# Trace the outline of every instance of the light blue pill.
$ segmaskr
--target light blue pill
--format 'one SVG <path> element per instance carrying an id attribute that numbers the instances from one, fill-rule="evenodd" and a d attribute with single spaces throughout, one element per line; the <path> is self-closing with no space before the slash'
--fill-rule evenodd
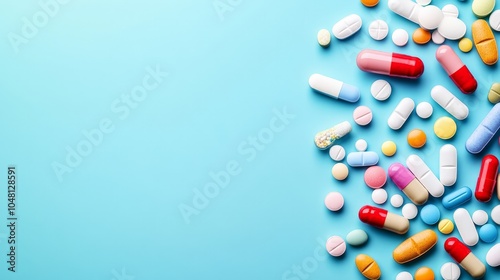
<path id="1" fill-rule="evenodd" d="M 352 231 L 347 235 L 346 239 L 347 243 L 353 246 L 359 246 L 367 242 L 368 238 L 368 236 L 366 232 L 360 229 L 357 229 Z"/>
<path id="2" fill-rule="evenodd" d="M 339 94 L 338 98 L 344 100 L 344 101 L 353 102 L 351 103 L 357 102 L 360 98 L 360 92 L 358 88 L 349 84 L 343 83 L 343 84 L 339 93 Z"/>
<path id="3" fill-rule="evenodd" d="M 352 167 L 359 167 L 372 166 L 377 164 L 379 160 L 379 157 L 377 153 L 372 151 L 368 151 L 366 152 L 352 152 L 348 154 L 347 159 L 347 163 Z"/>
<path id="4" fill-rule="evenodd" d="M 442 203 L 445 208 L 448 209 L 453 209 L 471 200 L 472 196 L 472 192 L 470 188 L 468 187 L 464 187 L 462 188 L 457 190 L 447 195 L 442 199 Z"/>
<path id="5" fill-rule="evenodd" d="M 440 210 L 436 206 L 432 204 L 429 204 L 422 208 L 420 212 L 420 216 L 423 222 L 428 225 L 433 225 L 437 223 L 440 219 Z"/>
<path id="6" fill-rule="evenodd" d="M 496 227 L 494 225 L 490 224 L 486 224 L 482 226 L 481 226 L 479 230 L 479 236 L 482 241 L 487 243 L 491 243 L 495 241 L 496 240 L 498 235 L 498 231 Z"/>
<path id="7" fill-rule="evenodd" d="M 486 146 L 496 133 L 500 127 L 500 118 L 497 116 L 500 116 L 500 103 L 497 103 L 490 111 L 468 139 L 466 142 L 466 148 L 470 153 L 475 154 L 480 153 Z"/>

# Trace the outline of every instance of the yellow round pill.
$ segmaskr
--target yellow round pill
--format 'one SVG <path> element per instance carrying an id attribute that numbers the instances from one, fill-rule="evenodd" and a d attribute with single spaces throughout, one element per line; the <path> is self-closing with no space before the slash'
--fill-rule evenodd
<path id="1" fill-rule="evenodd" d="M 442 117 L 437 120 L 436 121 L 434 125 L 434 131 L 437 137 L 438 137 L 445 140 L 452 138 L 455 134 L 457 130 L 457 126 L 454 120 L 449 117 Z"/>
<path id="2" fill-rule="evenodd" d="M 387 141 L 383 143 L 381 148 L 382 152 L 385 156 L 391 157 L 392 156 L 396 153 L 397 149 L 397 148 L 396 144 L 392 141 Z"/>
<path id="3" fill-rule="evenodd" d="M 452 221 L 448 219 L 444 219 L 440 221 L 438 225 L 438 229 L 442 234 L 446 234 L 447 235 L 454 231 L 454 225 Z"/>
<path id="4" fill-rule="evenodd" d="M 426 142 L 426 136 L 425 132 L 419 129 L 414 129 L 408 133 L 407 140 L 408 143 L 411 147 L 416 148 L 420 148 L 424 146 Z"/>
<path id="5" fill-rule="evenodd" d="M 473 42 L 468 38 L 462 38 L 459 43 L 459 48 L 462 52 L 466 53 L 471 51 L 473 47 Z"/>
<path id="6" fill-rule="evenodd" d="M 344 164 L 342 163 L 338 163 L 334 165 L 332 169 L 332 174 L 334 178 L 341 181 L 346 179 L 349 173 L 348 167 Z"/>
<path id="7" fill-rule="evenodd" d="M 433 280 L 436 278 L 432 269 L 428 267 L 422 267 L 418 269 L 415 274 L 415 280 Z"/>

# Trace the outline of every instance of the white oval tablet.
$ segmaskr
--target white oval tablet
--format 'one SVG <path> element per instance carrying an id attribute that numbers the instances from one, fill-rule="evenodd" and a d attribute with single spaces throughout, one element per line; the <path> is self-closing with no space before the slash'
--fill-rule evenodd
<path id="1" fill-rule="evenodd" d="M 386 191 L 384 189 L 380 188 L 378 189 L 374 189 L 372 193 L 372 200 L 377 204 L 384 204 L 387 200 L 388 195 Z"/>
<path id="2" fill-rule="evenodd" d="M 475 226 L 468 211 L 463 208 L 459 208 L 454 212 L 453 216 L 457 229 L 464 243 L 469 246 L 473 246 L 477 244 L 479 240 L 479 237 Z"/>
<path id="3" fill-rule="evenodd" d="M 416 217 L 418 213 L 418 209 L 414 204 L 410 203 L 406 204 L 405 204 L 402 209 L 402 215 L 406 218 L 410 220 L 415 218 Z"/>
<path id="4" fill-rule="evenodd" d="M 438 85 L 431 89 L 431 96 L 433 99 L 435 101 L 449 113 L 458 120 L 462 120 L 466 119 L 469 113 L 468 107 L 463 103 L 454 95 L 448 90 L 444 86 Z"/>
<path id="5" fill-rule="evenodd" d="M 410 171 L 414 174 L 417 179 L 428 191 L 433 197 L 441 197 L 444 193 L 444 187 L 439 180 L 422 159 L 417 155 L 413 154 L 408 157 L 406 161 L 407 166 Z"/>
<path id="6" fill-rule="evenodd" d="M 437 30 L 444 38 L 451 40 L 457 40 L 463 38 L 465 34 L 467 29 L 465 23 L 461 20 L 457 18 L 453 17 L 444 17 L 441 22 Z"/>
<path id="7" fill-rule="evenodd" d="M 377 41 L 385 39 L 387 37 L 389 30 L 388 24 L 385 21 L 381 20 L 374 20 L 369 26 L 369 33 L 370 37 Z"/>
<path id="8" fill-rule="evenodd" d="M 406 121 L 412 112 L 413 112 L 415 105 L 413 100 L 409 98 L 403 98 L 396 107 L 390 116 L 388 120 L 388 124 L 391 129 L 396 130 L 400 129 Z"/>
<path id="9" fill-rule="evenodd" d="M 362 25 L 362 20 L 360 16 L 356 14 L 352 14 L 342 19 L 335 24 L 332 29 L 332 32 L 335 37 L 340 40 L 345 39 L 353 35 L 359 31 Z"/>
<path id="10" fill-rule="evenodd" d="M 356 141 L 355 146 L 356 150 L 360 152 L 363 152 L 367 150 L 368 145 L 367 141 L 363 139 L 360 139 Z"/>
<path id="11" fill-rule="evenodd" d="M 385 80 L 380 79 L 372 83 L 371 88 L 370 90 L 373 97 L 377 100 L 382 101 L 387 100 L 390 96 L 392 92 L 392 88 L 390 84 Z"/>
<path id="12" fill-rule="evenodd" d="M 490 267 L 496 267 L 500 266 L 500 243 L 499 243 L 490 248 L 486 255 L 486 261 Z"/>
<path id="13" fill-rule="evenodd" d="M 490 15 L 489 19 L 489 23 L 492 29 L 496 31 L 500 31 L 500 10 L 496 10 Z"/>
<path id="14" fill-rule="evenodd" d="M 451 17 L 458 18 L 459 14 L 459 12 L 458 7 L 452 4 L 447 4 L 449 5 L 445 5 L 442 9 L 443 15 L 446 17 Z"/>
<path id="15" fill-rule="evenodd" d="M 456 183 L 457 175 L 457 162 L 458 164 L 457 155 L 457 151 L 454 146 L 450 144 L 445 144 L 447 145 L 442 146 L 440 150 L 440 182 L 445 186 L 451 186 Z"/>
<path id="16" fill-rule="evenodd" d="M 492 210 L 490 214 L 493 221 L 498 225 L 500 225 L 500 205 L 496 205 Z"/>
<path id="17" fill-rule="evenodd" d="M 446 280 L 457 280 L 460 278 L 461 272 L 461 271 L 458 265 L 452 262 L 448 262 L 444 264 L 443 264 L 440 270 L 440 273 L 443 279 Z"/>
<path id="18" fill-rule="evenodd" d="M 402 206 L 404 202 L 404 198 L 400 195 L 399 194 L 395 194 L 391 197 L 390 201 L 391 205 L 396 208 L 398 208 Z"/>
<path id="19" fill-rule="evenodd" d="M 432 115 L 433 111 L 433 108 L 431 104 L 427 102 L 422 102 L 418 104 L 416 108 L 416 112 L 419 117 L 423 119 L 427 119 L 428 118 Z"/>
<path id="20" fill-rule="evenodd" d="M 445 39 L 438 31 L 439 30 L 434 30 L 432 33 L 432 37 L 431 35 L 432 40 L 434 43 L 439 45 L 444 43 Z"/>
<path id="21" fill-rule="evenodd" d="M 488 217 L 489 219 L 487 212 L 486 212 L 483 210 L 477 210 L 473 213 L 472 218 L 473 222 L 477 225 L 480 226 L 485 225 L 488 221 Z"/>
<path id="22" fill-rule="evenodd" d="M 394 44 L 401 47 L 406 45 L 407 44 L 409 39 L 409 35 L 407 31 L 403 29 L 397 29 L 393 32 L 392 36 L 392 40 Z"/>
<path id="23" fill-rule="evenodd" d="M 342 146 L 338 145 L 335 145 L 330 148 L 329 153 L 330 157 L 335 161 L 342 161 L 344 158 L 346 153 L 344 148 Z"/>
<path id="24" fill-rule="evenodd" d="M 420 11 L 418 18 L 420 26 L 423 28 L 427 30 L 432 30 L 437 29 L 441 22 L 444 17 L 444 15 L 442 11 L 439 7 L 432 5 L 428 5 L 430 6 L 423 7 Z"/>
<path id="25" fill-rule="evenodd" d="M 326 29 L 322 29 L 318 32 L 317 37 L 318 42 L 322 47 L 326 47 L 330 44 L 331 40 L 331 37 L 330 32 Z"/>

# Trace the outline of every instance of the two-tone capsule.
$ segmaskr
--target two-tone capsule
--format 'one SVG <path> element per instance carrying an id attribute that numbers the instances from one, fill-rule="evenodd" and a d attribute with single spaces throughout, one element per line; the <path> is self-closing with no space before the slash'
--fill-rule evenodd
<path id="1" fill-rule="evenodd" d="M 360 92 L 358 88 L 338 80 L 319 74 L 312 74 L 309 79 L 309 84 L 311 88 L 323 94 L 336 99 L 340 99 L 349 102 L 353 103 L 358 101 L 360 97 Z"/>
<path id="2" fill-rule="evenodd" d="M 474 92 L 477 88 L 477 82 L 473 75 L 467 67 L 461 60 L 455 52 L 451 47 L 446 45 L 442 45 L 437 49 L 436 54 L 436 58 L 441 65 L 449 76 L 450 78 L 461 91 L 466 94 L 470 94 Z"/>
<path id="3" fill-rule="evenodd" d="M 486 268 L 484 264 L 475 256 L 467 246 L 454 237 L 449 237 L 445 242 L 444 247 L 447 253 L 463 268 L 474 278 L 480 278 L 484 276 L 486 272 Z"/>
<path id="4" fill-rule="evenodd" d="M 390 178 L 395 184 L 413 203 L 417 205 L 421 205 L 427 202 L 428 196 L 429 194 L 427 190 L 416 178 L 409 170 L 400 163 L 394 163 L 389 167 L 388 172 Z"/>
<path id="5" fill-rule="evenodd" d="M 375 227 L 380 228 L 400 234 L 405 234 L 409 229 L 410 225 L 408 219 L 402 216 L 388 212 L 387 210 L 379 208 L 372 206 L 364 205 L 359 211 L 358 215 L 360 220 L 364 223 L 371 225 Z"/>
<path id="6" fill-rule="evenodd" d="M 356 61 L 358 68 L 366 72 L 368 72 L 385 75 L 413 79 L 417 79 L 424 73 L 424 64 L 420 58 L 397 53 L 390 53 L 368 49 L 360 52 L 357 57 Z"/>

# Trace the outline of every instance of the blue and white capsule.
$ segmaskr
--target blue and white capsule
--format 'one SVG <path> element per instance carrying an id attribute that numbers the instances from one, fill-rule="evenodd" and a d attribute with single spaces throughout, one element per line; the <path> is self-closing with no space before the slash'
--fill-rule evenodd
<path id="1" fill-rule="evenodd" d="M 471 135 L 466 142 L 466 148 L 469 152 L 473 154 L 477 154 L 481 152 L 487 145 L 499 129 L 500 127 L 500 102 L 494 106 L 478 126 Z"/>
<path id="2" fill-rule="evenodd" d="M 358 101 L 360 97 L 360 92 L 358 88 L 354 86 L 347 84 L 343 82 L 320 74 L 312 74 L 309 79 L 309 84 L 311 88 L 330 97 L 343 100 L 349 102 L 354 103 Z"/>

